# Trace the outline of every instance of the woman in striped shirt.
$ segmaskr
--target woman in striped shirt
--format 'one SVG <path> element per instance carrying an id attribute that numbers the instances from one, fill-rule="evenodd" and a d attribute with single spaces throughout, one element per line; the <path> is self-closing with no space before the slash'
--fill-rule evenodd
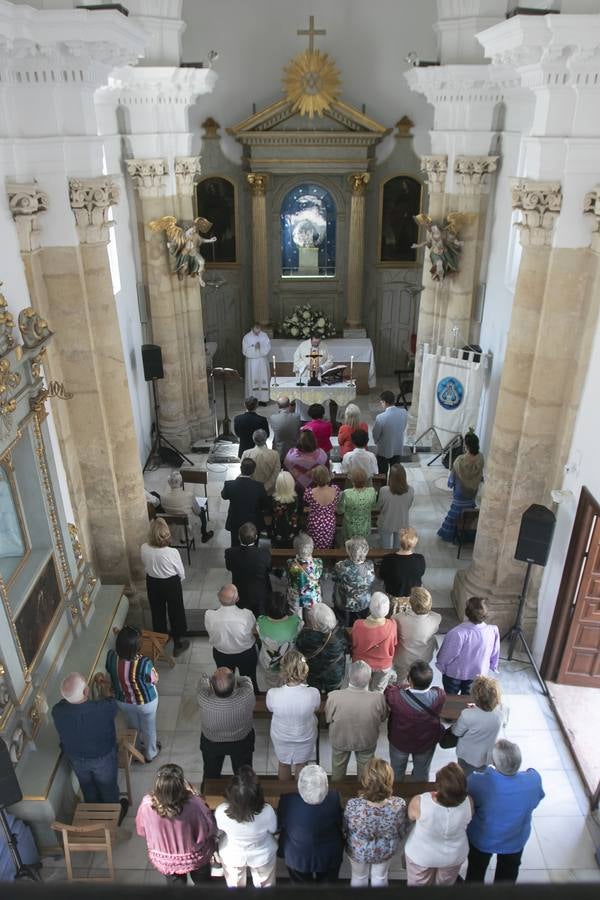
<path id="1" fill-rule="evenodd" d="M 125 626 L 118 634 L 116 640 L 116 649 L 107 651 L 106 668 L 110 676 L 115 697 L 119 708 L 124 714 L 130 728 L 135 728 L 147 762 L 151 761 L 160 753 L 161 745 L 157 742 L 156 725 L 156 713 L 158 705 L 158 694 L 155 686 L 158 681 L 158 675 L 150 659 L 141 654 L 141 632 L 133 626 Z"/>

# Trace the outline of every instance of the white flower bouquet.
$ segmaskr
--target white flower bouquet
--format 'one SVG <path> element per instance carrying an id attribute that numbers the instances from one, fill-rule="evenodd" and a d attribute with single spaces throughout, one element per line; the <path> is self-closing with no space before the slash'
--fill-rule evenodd
<path id="1" fill-rule="evenodd" d="M 315 334 L 322 338 L 334 337 L 336 333 L 335 326 L 321 310 L 315 309 L 308 303 L 297 307 L 282 322 L 279 330 L 282 336 L 301 340 L 306 339 Z"/>

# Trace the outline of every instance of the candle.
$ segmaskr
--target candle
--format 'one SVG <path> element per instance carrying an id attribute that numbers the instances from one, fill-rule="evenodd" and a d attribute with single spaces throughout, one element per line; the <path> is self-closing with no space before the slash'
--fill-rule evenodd
<path id="1" fill-rule="evenodd" d="M 276 381 L 276 356 L 274 355 L 272 357 L 273 373 L 273 377 Z"/>
<path id="2" fill-rule="evenodd" d="M 355 357 L 351 356 L 350 361 L 350 378 L 352 381 L 353 377 L 353 362 L 354 358 Z"/>

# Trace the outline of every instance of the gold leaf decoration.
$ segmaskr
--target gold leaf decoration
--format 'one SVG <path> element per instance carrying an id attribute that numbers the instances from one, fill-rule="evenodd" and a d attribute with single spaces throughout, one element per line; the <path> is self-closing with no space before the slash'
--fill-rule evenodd
<path id="1" fill-rule="evenodd" d="M 312 118 L 316 115 L 322 116 L 338 97 L 341 89 L 340 73 L 327 53 L 322 53 L 318 50 L 307 50 L 296 56 L 285 68 L 283 81 L 285 97 L 292 105 L 292 111 Z"/>

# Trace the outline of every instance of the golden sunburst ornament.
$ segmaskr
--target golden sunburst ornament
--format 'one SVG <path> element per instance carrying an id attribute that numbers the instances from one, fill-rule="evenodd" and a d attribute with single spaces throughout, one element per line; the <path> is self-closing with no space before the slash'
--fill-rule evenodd
<path id="1" fill-rule="evenodd" d="M 338 97 L 341 89 L 340 73 L 327 53 L 308 49 L 297 56 L 285 67 L 283 81 L 286 98 L 292 105 L 292 110 L 313 119 L 315 115 L 321 116 Z"/>

